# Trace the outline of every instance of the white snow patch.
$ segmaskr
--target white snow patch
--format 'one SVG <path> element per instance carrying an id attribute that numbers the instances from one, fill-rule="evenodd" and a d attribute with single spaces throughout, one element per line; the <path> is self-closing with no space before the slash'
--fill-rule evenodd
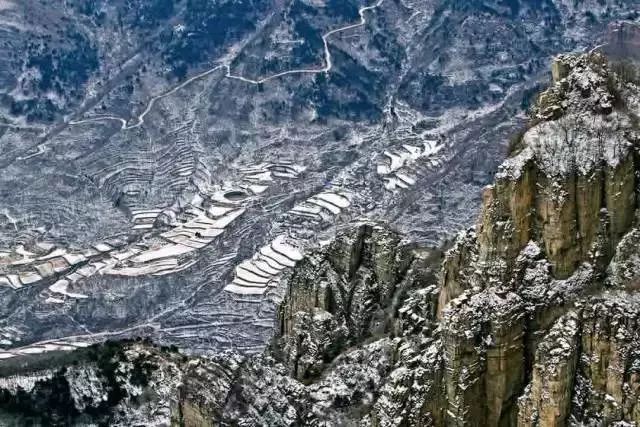
<path id="1" fill-rule="evenodd" d="M 328 193 L 321 193 L 315 196 L 317 199 L 321 199 L 343 209 L 350 206 L 350 202 L 348 198 L 342 195 L 326 192 Z"/>
<path id="2" fill-rule="evenodd" d="M 59 280 L 49 287 L 50 292 L 61 294 L 71 298 L 80 299 L 85 299 L 89 297 L 83 294 L 68 292 L 69 281 L 64 279 Z"/>
<path id="3" fill-rule="evenodd" d="M 193 251 L 195 249 L 181 244 L 171 244 L 159 248 L 143 252 L 132 259 L 135 262 L 143 263 L 164 258 L 176 257 Z"/>
<path id="4" fill-rule="evenodd" d="M 282 235 L 275 238 L 271 245 L 276 252 L 284 254 L 288 258 L 294 261 L 299 261 L 303 259 L 303 255 L 299 249 L 285 242 L 286 237 Z"/>

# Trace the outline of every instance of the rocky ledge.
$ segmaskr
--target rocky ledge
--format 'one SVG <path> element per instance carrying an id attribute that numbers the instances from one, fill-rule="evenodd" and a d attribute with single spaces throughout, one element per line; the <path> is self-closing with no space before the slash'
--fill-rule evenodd
<path id="1" fill-rule="evenodd" d="M 262 355 L 245 356 L 228 353 L 210 357 L 194 357 L 140 342 L 111 343 L 43 360 L 43 355 L 14 361 L 2 368 L 0 416 L 7 420 L 33 420 L 64 425 L 89 423 L 202 426 L 213 425 L 273 426 L 318 425 L 402 426 L 491 426 L 640 425 L 640 293 L 640 228 L 638 224 L 638 201 L 640 89 L 628 64 L 611 64 L 597 52 L 579 56 L 561 56 L 553 65 L 553 81 L 534 106 L 530 126 L 513 143 L 511 155 L 484 194 L 482 212 L 476 226 L 462 232 L 444 256 L 441 251 L 418 248 L 381 224 L 360 223 L 304 258 L 283 281 L 288 288 L 278 314 L 279 332 Z"/>

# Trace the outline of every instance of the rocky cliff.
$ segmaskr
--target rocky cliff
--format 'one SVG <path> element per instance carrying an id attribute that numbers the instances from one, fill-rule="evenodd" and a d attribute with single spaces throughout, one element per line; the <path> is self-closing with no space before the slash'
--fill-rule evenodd
<path id="1" fill-rule="evenodd" d="M 635 422 L 632 374 L 627 354 L 633 353 L 633 344 L 618 345 L 617 338 L 634 341 L 633 286 L 637 262 L 631 249 L 636 230 L 638 149 L 637 90 L 634 82 L 624 78 L 598 53 L 579 56 L 560 56 L 553 65 L 553 84 L 538 97 L 529 127 L 514 144 L 512 156 L 502 164 L 494 184 L 484 189 L 482 214 L 476 226 L 462 235 L 445 260 L 440 297 L 442 338 L 448 347 L 445 354 L 448 425 L 531 425 L 548 426 L 573 424 L 604 425 L 623 420 Z M 617 381 L 606 374 L 617 372 Z M 626 300 L 626 310 L 619 305 Z"/>
<path id="2" fill-rule="evenodd" d="M 552 85 L 538 97 L 528 128 L 515 141 L 493 184 L 484 190 L 482 211 L 476 226 L 462 232 L 446 253 L 419 248 L 381 224 L 365 222 L 339 233 L 333 241 L 307 255 L 284 280 L 288 288 L 278 312 L 278 333 L 263 354 L 249 356 L 226 353 L 211 357 L 191 357 L 144 343 L 114 343 L 82 350 L 44 364 L 41 356 L 14 362 L 2 370 L 0 415 L 5 420 L 33 419 L 60 425 L 95 423 L 201 426 L 216 425 L 274 426 L 316 425 L 405 426 L 497 426 L 638 425 L 640 421 L 640 295 L 640 229 L 637 222 L 640 89 L 632 77 L 597 53 L 560 57 L 554 62 Z"/>

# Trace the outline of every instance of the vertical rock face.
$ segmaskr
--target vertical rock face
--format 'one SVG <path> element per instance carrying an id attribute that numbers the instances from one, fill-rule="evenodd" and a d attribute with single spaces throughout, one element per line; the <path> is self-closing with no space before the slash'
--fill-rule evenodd
<path id="1" fill-rule="evenodd" d="M 631 291 L 639 289 L 640 281 L 640 230 L 635 228 L 622 239 L 617 248 L 608 271 L 608 277 L 609 285 L 616 288 L 626 288 Z"/>
<path id="2" fill-rule="evenodd" d="M 187 362 L 182 368 L 183 376 L 175 401 L 172 413 L 174 423 L 178 425 L 191 426 L 215 426 L 214 420 L 222 418 L 224 408 L 223 404 L 241 365 L 242 360 L 238 357 L 225 358 L 224 363 L 215 363 L 215 360 L 207 361 L 195 359 Z M 204 394 L 203 390 L 208 390 Z"/>
<path id="3" fill-rule="evenodd" d="M 531 379 L 519 401 L 518 426 L 559 426 L 581 424 L 611 425 L 623 421 L 639 423 L 638 401 L 640 388 L 638 373 L 640 358 L 638 327 L 639 313 L 638 294 L 614 292 L 590 299 L 588 303 L 560 318 L 537 347 Z"/>
<path id="4" fill-rule="evenodd" d="M 580 259 L 578 240 L 577 208 L 575 189 L 576 185 L 575 176 L 569 176 L 561 180 L 556 180 L 545 177 L 540 179 L 540 191 L 536 200 L 536 214 L 537 221 L 540 226 L 540 232 L 547 257 L 552 264 L 554 273 L 557 277 L 564 278 L 568 277 L 577 267 Z"/>
<path id="5" fill-rule="evenodd" d="M 502 165 L 494 184 L 484 191 L 482 214 L 470 240 L 462 235 L 444 260 L 440 303 L 447 304 L 440 327 L 445 351 L 445 378 L 449 425 L 482 425 L 561 426 L 598 419 L 605 425 L 624 420 L 635 422 L 635 379 L 629 354 L 640 351 L 635 336 L 635 312 L 620 309 L 609 294 L 599 298 L 603 281 L 630 290 L 638 280 L 635 220 L 637 204 L 637 136 L 638 88 L 615 75 L 601 55 L 560 56 L 553 65 L 553 86 L 539 97 L 531 127 L 524 133 L 519 151 Z"/>
<path id="6" fill-rule="evenodd" d="M 567 77 L 569 73 L 570 69 L 564 61 L 560 60 L 554 60 L 552 64 L 552 76 L 553 82 L 558 82 Z"/>
<path id="7" fill-rule="evenodd" d="M 640 359 L 640 336 L 638 332 L 640 309 L 638 297 L 627 293 L 615 293 L 604 298 L 597 299 L 584 308 L 579 372 L 582 389 L 575 410 L 575 419 L 598 419 L 604 424 L 625 420 L 636 423 L 640 422 L 639 413 L 639 392 L 640 386 L 638 375 Z"/>
<path id="8" fill-rule="evenodd" d="M 578 230 L 577 240 L 580 259 L 588 259 L 589 253 L 591 251 L 599 233 L 606 234 L 602 226 L 600 214 L 605 190 L 603 183 L 603 171 L 598 170 L 584 175 L 579 175 L 576 180 L 576 188 L 575 192 L 577 217 L 576 218 Z"/>
<path id="9" fill-rule="evenodd" d="M 614 249 L 622 237 L 629 231 L 634 219 L 636 204 L 636 167 L 633 154 L 632 152 L 627 151 L 620 160 L 619 164 L 614 167 L 608 167 L 605 173 L 605 185 L 604 191 L 606 195 L 606 202 L 605 207 L 608 213 L 609 223 L 611 248 Z M 634 142 L 638 141 L 634 138 Z"/>
<path id="10" fill-rule="evenodd" d="M 617 83 L 604 58 L 594 54 L 577 57 L 560 57 L 554 64 L 554 85 L 541 96 L 534 112 L 535 118 L 532 127 L 523 135 L 523 149 L 503 164 L 494 184 L 485 190 L 481 218 L 477 228 L 479 246 L 479 261 L 492 266 L 494 277 L 510 270 L 517 256 L 531 239 L 540 242 L 557 278 L 568 278 L 593 250 L 601 250 L 610 254 L 622 237 L 631 227 L 636 207 L 636 166 L 633 146 L 638 139 L 633 105 L 612 110 L 612 103 L 618 94 L 611 86 Z M 595 248 L 599 233 L 603 233 L 607 240 L 606 248 Z M 602 224 L 600 213 L 606 211 L 607 225 Z M 554 117 L 559 110 L 562 117 Z"/>
<path id="11" fill-rule="evenodd" d="M 501 295 L 493 293 L 480 293 L 468 298 L 464 295 L 452 301 L 450 308 L 446 311 L 442 324 L 442 337 L 445 353 L 445 377 L 448 406 L 447 415 L 448 424 L 457 426 L 472 425 L 508 425 L 515 414 L 515 401 L 523 384 L 524 374 L 522 363 L 524 356 L 524 311 L 521 298 L 512 293 Z"/>
<path id="12" fill-rule="evenodd" d="M 478 259 L 478 253 L 477 236 L 474 230 L 468 230 L 459 234 L 454 246 L 448 251 L 446 261 L 442 267 L 442 284 L 438 301 L 438 318 L 442 318 L 442 311 L 452 299 L 456 298 L 472 285 L 476 271 L 475 266 Z"/>
<path id="13" fill-rule="evenodd" d="M 532 162 L 524 163 L 523 168 L 517 176 L 499 178 L 494 185 L 487 187 L 483 195 L 483 204 L 485 208 L 482 213 L 479 225 L 479 256 L 481 262 L 494 263 L 498 260 L 503 259 L 509 263 L 504 267 L 509 268 L 522 248 L 527 244 L 531 237 L 533 223 L 532 218 L 532 210 L 535 199 L 536 172 Z"/>
<path id="14" fill-rule="evenodd" d="M 518 426 L 566 426 L 571 407 L 571 401 L 577 362 L 579 339 L 579 318 L 575 312 L 570 312 L 557 321 L 536 349 L 535 358 L 531 376 L 531 381 L 525 390 L 524 394 L 519 400 Z"/>
<path id="15" fill-rule="evenodd" d="M 318 375 L 323 365 L 331 360 L 346 346 L 355 344 L 366 338 L 383 332 L 389 326 L 386 321 L 390 303 L 398 285 L 414 258 L 408 247 L 404 247 L 398 235 L 380 226 L 366 224 L 338 237 L 324 250 L 310 256 L 294 271 L 289 283 L 289 289 L 280 310 L 281 335 L 283 339 L 283 354 L 294 376 L 301 380 Z"/>

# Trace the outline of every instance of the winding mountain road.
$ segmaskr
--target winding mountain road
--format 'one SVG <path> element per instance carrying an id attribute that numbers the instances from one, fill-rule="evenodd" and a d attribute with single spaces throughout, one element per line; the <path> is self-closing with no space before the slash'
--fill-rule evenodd
<path id="1" fill-rule="evenodd" d="M 122 125 L 121 130 L 129 130 L 139 127 L 144 124 L 145 115 L 148 115 L 158 100 L 171 95 L 194 82 L 210 75 L 221 69 L 226 69 L 225 78 L 237 80 L 250 84 L 257 85 L 289 75 L 302 74 L 313 74 L 328 73 L 333 67 L 332 58 L 328 40 L 333 35 L 366 25 L 367 21 L 365 16 L 365 12 L 377 9 L 383 4 L 384 0 L 378 0 L 374 5 L 362 7 L 358 11 L 360 18 L 359 22 L 335 29 L 325 33 L 322 37 L 324 47 L 325 65 L 319 68 L 297 69 L 282 72 L 255 80 L 239 75 L 232 74 L 230 64 L 220 64 L 208 70 L 194 76 L 179 84 L 173 88 L 150 99 L 145 109 L 139 114 L 134 123 L 130 124 L 126 119 L 118 116 L 111 115 L 97 116 L 79 120 L 68 121 L 70 125 L 79 125 L 89 123 L 104 121 L 119 121 Z"/>

